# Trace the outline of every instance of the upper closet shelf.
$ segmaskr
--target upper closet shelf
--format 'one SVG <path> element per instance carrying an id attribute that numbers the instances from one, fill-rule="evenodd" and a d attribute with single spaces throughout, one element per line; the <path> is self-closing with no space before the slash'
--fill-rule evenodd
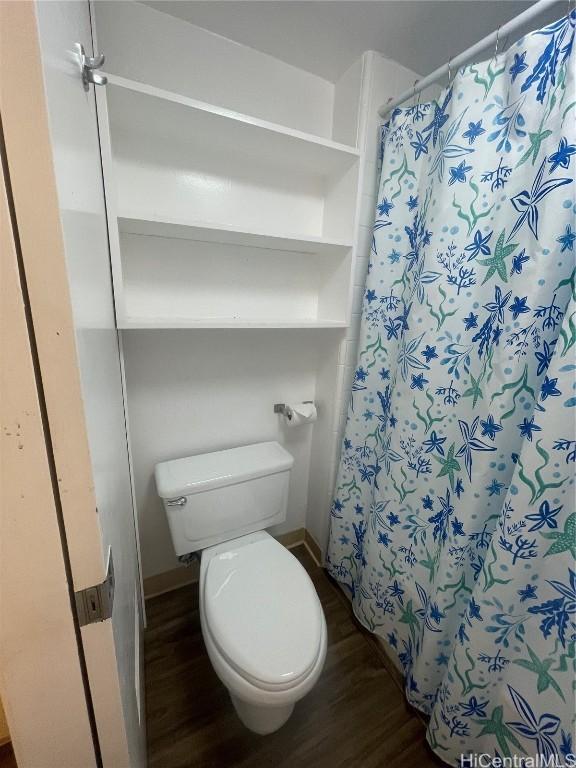
<path id="1" fill-rule="evenodd" d="M 264 249 L 268 250 L 316 255 L 326 254 L 331 255 L 344 254 L 353 246 L 350 242 L 330 240 L 326 238 L 285 236 L 240 230 L 226 225 L 213 225 L 145 218 L 118 217 L 118 225 L 121 233 L 172 238 Z"/>
<path id="2" fill-rule="evenodd" d="M 197 141 L 199 137 L 209 138 L 210 143 L 221 147 L 223 153 L 235 154 L 239 152 L 274 163 L 279 167 L 286 166 L 326 175 L 338 174 L 353 164 L 359 158 L 359 149 L 330 140 L 239 113 L 148 85 L 114 75 L 107 75 L 108 81 L 106 88 L 112 127 L 130 132 L 137 130 L 160 137 L 162 141 L 175 141 L 180 144 Z"/>

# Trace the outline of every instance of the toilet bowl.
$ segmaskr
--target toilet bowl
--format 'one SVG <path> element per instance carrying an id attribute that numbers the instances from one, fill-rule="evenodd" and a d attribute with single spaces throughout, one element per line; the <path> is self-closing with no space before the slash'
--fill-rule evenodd
<path id="1" fill-rule="evenodd" d="M 200 608 L 203 637 L 213 666 L 219 678 L 228 690 L 237 714 L 246 727 L 259 734 L 268 734 L 280 728 L 289 718 L 296 702 L 308 693 L 317 681 L 325 662 L 327 641 L 325 618 L 316 591 L 306 571 L 292 554 L 265 532 L 257 532 L 202 551 L 200 582 Z"/>
<path id="2" fill-rule="evenodd" d="M 290 472 L 294 461 L 292 456 L 276 442 L 266 442 L 156 464 L 155 473 L 157 489 L 163 501 L 176 555 L 186 557 L 189 553 L 201 551 L 200 604 L 202 631 L 209 657 L 218 676 L 228 690 L 239 718 L 251 730 L 260 734 L 270 733 L 281 727 L 290 716 L 296 702 L 308 693 L 319 677 L 326 657 L 326 625 L 321 605 L 312 582 L 302 565 L 287 549 L 265 532 L 264 528 L 286 521 Z"/>

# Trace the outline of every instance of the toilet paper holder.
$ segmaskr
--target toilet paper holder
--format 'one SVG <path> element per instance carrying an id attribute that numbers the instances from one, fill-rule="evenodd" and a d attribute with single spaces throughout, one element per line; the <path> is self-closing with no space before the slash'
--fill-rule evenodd
<path id="1" fill-rule="evenodd" d="M 292 409 L 284 403 L 278 403 L 274 405 L 274 413 L 278 413 L 281 414 L 290 420 L 292 417 Z M 306 401 L 302 401 L 303 403 L 310 404 L 314 402 L 311 399 Z"/>

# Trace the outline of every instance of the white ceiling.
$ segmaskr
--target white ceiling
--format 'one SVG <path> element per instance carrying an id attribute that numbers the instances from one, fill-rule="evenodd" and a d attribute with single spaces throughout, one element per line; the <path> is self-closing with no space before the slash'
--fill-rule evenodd
<path id="1" fill-rule="evenodd" d="M 256 49 L 334 82 L 365 50 L 376 50 L 420 74 L 427 74 L 531 5 L 528 0 L 146 0 L 146 4 L 164 12 Z M 566 0 L 561 0 L 551 13 L 544 14 L 535 26 L 541 26 L 565 12 Z"/>

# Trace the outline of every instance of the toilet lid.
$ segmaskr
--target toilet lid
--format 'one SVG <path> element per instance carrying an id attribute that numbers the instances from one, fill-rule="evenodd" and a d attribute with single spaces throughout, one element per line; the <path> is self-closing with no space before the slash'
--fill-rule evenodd
<path id="1" fill-rule="evenodd" d="M 219 650 L 226 659 L 242 676 L 256 684 L 275 685 L 284 688 L 296 683 L 314 666 L 320 651 L 324 622 L 322 609 L 314 587 L 307 573 L 295 557 L 272 537 L 214 555 L 209 562 L 204 585 L 204 611 L 210 633 Z"/>

